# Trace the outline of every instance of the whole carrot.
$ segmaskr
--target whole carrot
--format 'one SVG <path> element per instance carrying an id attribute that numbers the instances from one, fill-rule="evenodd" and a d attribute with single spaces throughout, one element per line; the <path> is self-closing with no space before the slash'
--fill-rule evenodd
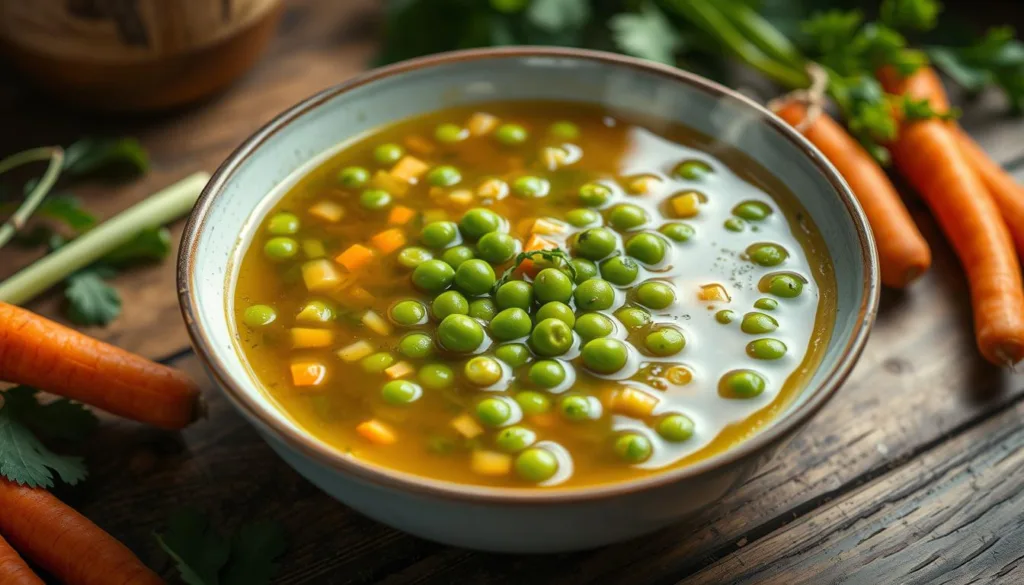
<path id="1" fill-rule="evenodd" d="M 120 416 L 168 429 L 182 428 L 197 418 L 201 410 L 199 388 L 181 372 L 104 343 L 18 307 L 0 302 L 0 380 L 30 386 L 88 404 Z"/>
<path id="2" fill-rule="evenodd" d="M 17 550 L 64 583 L 71 585 L 159 585 L 164 582 L 140 561 L 127 547 L 45 490 L 22 486 L 0 479 L 0 530 Z"/>
<path id="3" fill-rule="evenodd" d="M 32 571 L 14 549 L 0 536 L 0 584 L 7 585 L 45 585 L 43 581 L 36 575 Z"/>
<path id="4" fill-rule="evenodd" d="M 904 288 L 927 270 L 931 263 L 931 251 L 888 177 L 866 150 L 827 114 L 822 113 L 802 133 L 827 157 L 845 179 L 863 207 L 876 238 L 879 254 L 882 281 L 887 287 Z M 801 103 L 791 99 L 775 112 L 791 125 L 796 126 L 804 120 L 807 108 Z"/>

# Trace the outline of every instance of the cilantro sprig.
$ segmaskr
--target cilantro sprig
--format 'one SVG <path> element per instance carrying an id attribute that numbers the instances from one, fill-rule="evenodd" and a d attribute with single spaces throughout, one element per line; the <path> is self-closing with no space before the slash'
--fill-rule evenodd
<path id="1" fill-rule="evenodd" d="M 519 253 L 514 259 L 510 267 L 505 270 L 493 285 L 492 290 L 496 291 L 499 287 L 513 279 L 515 272 L 524 261 L 536 259 L 540 259 L 569 272 L 570 277 L 575 281 L 578 276 L 577 268 L 571 263 L 572 258 L 567 252 L 559 248 L 538 250 L 523 252 Z"/>

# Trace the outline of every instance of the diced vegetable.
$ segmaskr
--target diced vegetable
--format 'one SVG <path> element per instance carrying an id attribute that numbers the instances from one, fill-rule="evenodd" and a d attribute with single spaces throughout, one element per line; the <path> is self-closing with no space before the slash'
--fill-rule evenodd
<path id="1" fill-rule="evenodd" d="M 383 254 L 387 255 L 403 247 L 406 243 L 406 237 L 403 231 L 398 228 L 393 228 L 378 233 L 371 237 L 370 242 L 373 247 Z"/>
<path id="2" fill-rule="evenodd" d="M 338 357 L 347 362 L 356 362 L 372 354 L 374 350 L 370 343 L 364 340 L 360 340 L 341 349 L 337 353 Z"/>
<path id="3" fill-rule="evenodd" d="M 424 225 L 439 221 L 444 221 L 448 219 L 448 213 L 443 209 L 436 209 L 430 209 L 423 212 L 423 221 Z"/>
<path id="4" fill-rule="evenodd" d="M 391 326 L 388 321 L 372 310 L 368 310 L 364 314 L 361 320 L 363 324 L 376 333 L 383 336 L 390 335 L 392 330 Z"/>
<path id="5" fill-rule="evenodd" d="M 316 386 L 322 383 L 326 377 L 327 369 L 323 364 L 313 361 L 300 361 L 291 363 L 290 369 L 293 383 L 297 387 L 305 387 Z"/>
<path id="6" fill-rule="evenodd" d="M 451 421 L 450 424 L 454 429 L 467 439 L 472 439 L 482 434 L 484 430 L 477 420 L 467 413 L 463 413 Z"/>
<path id="7" fill-rule="evenodd" d="M 524 248 L 525 252 L 558 248 L 558 244 L 534 233 L 527 242 Z M 539 268 L 532 259 L 527 258 L 519 264 L 519 271 L 525 274 L 535 275 Z"/>
<path id="8" fill-rule="evenodd" d="M 560 222 L 557 221 L 550 218 L 539 218 L 534 221 L 531 230 L 532 234 L 546 235 L 561 234 L 566 231 L 566 226 Z"/>
<path id="9" fill-rule="evenodd" d="M 698 294 L 698 298 L 703 301 L 712 302 L 712 301 L 723 302 L 730 302 L 731 300 L 727 290 L 723 285 L 716 283 L 708 285 L 702 285 Z"/>
<path id="10" fill-rule="evenodd" d="M 402 197 L 407 193 L 410 187 L 410 183 L 395 177 L 388 172 L 383 170 L 377 170 L 370 182 L 371 187 L 384 191 L 391 195 L 398 197 Z"/>
<path id="11" fill-rule="evenodd" d="M 695 192 L 692 191 L 674 196 L 671 201 L 671 209 L 674 216 L 678 218 L 690 218 L 696 216 L 699 212 L 699 206 L 700 202 L 699 195 Z"/>
<path id="12" fill-rule="evenodd" d="M 467 122 L 467 129 L 472 136 L 482 136 L 490 133 L 499 125 L 499 118 L 489 114 L 481 112 L 476 112 L 471 115 Z"/>
<path id="13" fill-rule="evenodd" d="M 389 379 L 399 379 L 410 375 L 415 372 L 415 369 L 409 362 L 401 361 L 389 367 L 384 372 Z"/>
<path id="14" fill-rule="evenodd" d="M 435 150 L 435 146 L 430 140 L 418 135 L 409 135 L 403 141 L 406 147 L 411 151 L 421 155 L 429 155 Z"/>
<path id="15" fill-rule="evenodd" d="M 326 259 L 318 259 L 309 261 L 303 264 L 301 268 L 302 277 L 307 289 L 311 292 L 326 292 L 334 290 L 340 287 L 343 281 L 342 275 L 334 265 Z"/>
<path id="16" fill-rule="evenodd" d="M 430 165 L 415 157 L 407 155 L 398 161 L 390 171 L 390 175 L 395 178 L 406 183 L 414 183 L 425 173 L 430 169 Z"/>
<path id="17" fill-rule="evenodd" d="M 335 261 L 343 266 L 350 272 L 356 272 L 372 262 L 374 255 L 372 250 L 360 244 L 354 244 L 336 257 Z"/>
<path id="18" fill-rule="evenodd" d="M 318 259 L 326 256 L 326 249 L 324 245 L 320 240 L 312 239 L 306 239 L 301 242 L 303 253 L 310 259 Z"/>
<path id="19" fill-rule="evenodd" d="M 296 316 L 296 321 L 304 323 L 320 324 L 330 322 L 334 317 L 334 309 L 329 305 L 322 301 L 312 301 L 305 304 Z"/>
<path id="20" fill-rule="evenodd" d="M 309 208 L 308 213 L 314 217 L 323 221 L 331 223 L 335 223 L 341 220 L 344 216 L 344 208 L 338 203 L 331 201 L 319 201 Z"/>
<path id="21" fill-rule="evenodd" d="M 347 306 L 357 308 L 365 308 L 371 306 L 375 299 L 371 293 L 361 286 L 353 286 L 343 292 L 340 296 L 341 301 Z"/>
<path id="22" fill-rule="evenodd" d="M 415 218 L 416 212 L 411 208 L 401 205 L 396 205 L 392 207 L 388 217 L 388 223 L 392 225 L 405 225 Z"/>
<path id="23" fill-rule="evenodd" d="M 372 419 L 358 424 L 356 430 L 358 434 L 372 443 L 379 445 L 390 445 L 397 442 L 397 435 L 389 426 L 382 422 L 375 419 Z"/>
<path id="24" fill-rule="evenodd" d="M 540 159 L 545 168 L 553 171 L 566 164 L 569 159 L 569 154 L 563 148 L 555 147 L 545 147 L 541 152 Z"/>
<path id="25" fill-rule="evenodd" d="M 471 469 L 476 473 L 487 476 L 499 476 L 506 475 L 511 471 L 512 463 L 512 457 L 508 454 L 494 451 L 482 450 L 473 450 L 471 457 Z"/>
<path id="26" fill-rule="evenodd" d="M 457 205 L 466 206 L 472 204 L 474 197 L 472 191 L 465 189 L 456 189 L 449 194 L 448 197 L 450 201 Z"/>
<path id="27" fill-rule="evenodd" d="M 633 179 L 628 186 L 629 191 L 635 194 L 649 194 L 655 191 L 659 186 L 661 181 L 658 177 L 646 175 Z"/>
<path id="28" fill-rule="evenodd" d="M 643 418 L 649 416 L 658 402 L 658 398 L 641 390 L 635 388 L 627 387 L 619 390 L 611 392 L 607 404 L 608 409 L 614 412 L 637 418 Z"/>
<path id="29" fill-rule="evenodd" d="M 477 196 L 483 198 L 500 199 L 506 196 L 509 192 L 509 188 L 506 182 L 500 179 L 492 178 L 484 181 L 477 189 Z"/>
<path id="30" fill-rule="evenodd" d="M 326 329 L 304 328 L 293 328 L 290 330 L 292 342 L 292 348 L 298 349 L 326 347 L 332 344 L 334 339 L 334 332 Z"/>
<path id="31" fill-rule="evenodd" d="M 666 377 L 672 384 L 681 385 L 688 384 L 692 379 L 692 372 L 687 368 L 683 366 L 672 366 L 666 372 Z"/>

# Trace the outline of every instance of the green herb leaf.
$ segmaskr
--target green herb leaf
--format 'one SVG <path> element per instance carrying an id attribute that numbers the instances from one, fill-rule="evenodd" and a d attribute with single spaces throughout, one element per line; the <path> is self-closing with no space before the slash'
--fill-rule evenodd
<path id="1" fill-rule="evenodd" d="M 134 175 L 141 174 L 147 171 L 149 166 L 148 155 L 139 142 L 132 138 L 84 138 L 70 145 L 65 151 L 64 172 L 70 177 L 81 177 L 103 173 Z"/>
<path id="2" fill-rule="evenodd" d="M 1019 111 L 1024 109 L 1024 43 L 1014 38 L 1014 31 L 1008 27 L 999 27 L 992 29 L 974 45 L 956 48 L 946 47 L 928 47 L 927 52 L 935 64 L 968 91 L 977 92 L 992 84 L 1004 90 L 1012 106 Z"/>
<path id="3" fill-rule="evenodd" d="M 275 560 L 285 553 L 287 545 L 281 526 L 277 522 L 261 521 L 242 526 L 237 537 L 233 539 L 231 559 L 222 572 L 222 585 L 268 585 L 278 568 Z"/>
<path id="4" fill-rule="evenodd" d="M 671 65 L 675 63 L 675 53 L 682 45 L 682 39 L 663 13 L 650 2 L 644 4 L 639 13 L 623 13 L 613 16 L 609 22 L 616 45 L 623 53 Z"/>
<path id="5" fill-rule="evenodd" d="M 511 280 L 516 270 L 521 263 L 529 259 L 539 258 L 556 266 L 561 264 L 564 269 L 568 271 L 574 282 L 578 275 L 576 268 L 571 262 L 571 256 L 565 251 L 559 248 L 554 249 L 538 250 L 522 252 L 517 255 L 509 268 L 505 270 L 495 283 L 491 289 L 496 291 L 498 287 Z"/>
<path id="6" fill-rule="evenodd" d="M 941 3 L 936 0 L 883 0 L 880 9 L 880 17 L 882 22 L 888 26 L 896 29 L 926 31 L 933 29 L 937 23 L 938 16 L 942 9 Z"/>
<path id="7" fill-rule="evenodd" d="M 95 430 L 99 422 L 96 416 L 81 404 L 62 398 L 44 403 L 39 402 L 37 389 L 18 385 L 3 392 L 4 407 L 16 419 L 29 427 L 44 439 L 51 439 L 71 441 L 82 441 Z"/>
<path id="8" fill-rule="evenodd" d="M 54 487 L 54 472 L 63 482 L 73 485 L 84 479 L 88 475 L 82 458 L 57 455 L 48 449 L 19 418 L 16 409 L 5 406 L 0 409 L 0 475 L 10 481 L 31 487 Z"/>
<path id="9" fill-rule="evenodd" d="M 136 237 L 115 249 L 104 257 L 102 262 L 108 265 L 121 267 L 127 265 L 151 262 L 158 262 L 167 258 L 171 251 L 172 244 L 169 230 L 165 228 L 145 228 Z"/>
<path id="10" fill-rule="evenodd" d="M 927 98 L 916 100 L 909 96 L 892 96 L 896 98 L 894 104 L 903 114 L 903 119 L 907 121 L 917 121 L 931 119 L 949 120 L 958 118 L 960 114 L 959 110 L 954 108 L 946 112 L 938 112 L 933 109 L 930 102 Z"/>
<path id="11" fill-rule="evenodd" d="M 113 277 L 114 271 L 109 268 L 96 266 L 84 269 L 71 275 L 66 281 L 67 285 L 64 293 L 67 301 L 66 314 L 71 321 L 81 326 L 103 326 L 108 324 L 120 315 L 122 303 L 119 292 L 103 279 Z"/>
<path id="12" fill-rule="evenodd" d="M 526 12 L 527 19 L 534 25 L 543 30 L 554 33 L 564 31 L 581 29 L 587 22 L 590 17 L 590 6 L 587 0 L 533 0 Z"/>
<path id="13" fill-rule="evenodd" d="M 61 222 L 76 232 L 82 232 L 94 226 L 97 221 L 96 217 L 82 207 L 81 202 L 77 197 L 67 194 L 54 194 L 49 196 L 43 202 L 37 210 L 37 214 L 48 219 Z"/>

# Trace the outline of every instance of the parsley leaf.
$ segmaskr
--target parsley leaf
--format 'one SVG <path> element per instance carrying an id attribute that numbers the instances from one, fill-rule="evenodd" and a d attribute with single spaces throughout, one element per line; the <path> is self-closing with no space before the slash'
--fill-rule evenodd
<path id="1" fill-rule="evenodd" d="M 3 393 L 5 404 L 0 409 L 0 475 L 10 481 L 32 487 L 54 487 L 54 474 L 67 483 L 73 485 L 84 479 L 87 473 L 83 460 L 79 457 L 63 456 L 53 453 L 33 434 L 24 418 L 35 421 L 40 428 L 54 432 L 53 426 L 73 411 L 65 406 L 44 413 L 37 410 L 45 408 L 37 403 L 35 408 L 28 404 L 24 395 L 26 391 L 14 389 Z M 83 429 L 82 415 L 77 413 L 69 419 L 78 421 L 72 425 Z M 14 402 L 13 406 L 6 402 L 10 391 L 15 393 L 10 397 Z M 67 435 L 75 434 L 68 430 Z"/>
<path id="2" fill-rule="evenodd" d="M 996 85 L 1005 92 L 1013 107 L 1019 111 L 1024 109 L 1024 43 L 1014 37 L 1014 30 L 1009 27 L 998 27 L 990 30 L 974 45 L 956 48 L 940 46 L 928 47 L 926 51 L 935 64 L 955 81 L 969 91 L 978 92 L 990 85 Z"/>
<path id="3" fill-rule="evenodd" d="M 41 404 L 37 399 L 38 390 L 24 386 L 17 386 L 3 392 L 4 407 L 15 418 L 29 427 L 44 439 L 52 439 L 72 441 L 82 441 L 97 427 L 99 422 L 96 416 L 81 404 L 62 398 Z"/>
<path id="4" fill-rule="evenodd" d="M 938 16 L 942 9 L 941 3 L 936 0 L 883 0 L 880 9 L 880 19 L 886 25 L 896 29 L 926 31 L 933 29 L 937 23 Z"/>
<path id="5" fill-rule="evenodd" d="M 37 214 L 48 219 L 62 222 L 71 229 L 77 232 L 85 231 L 96 224 L 96 217 L 82 208 L 80 200 L 72 195 L 66 194 L 52 194 L 46 198 L 37 210 Z"/>
<path id="6" fill-rule="evenodd" d="M 122 302 L 118 291 L 103 279 L 114 276 L 114 270 L 103 266 L 94 266 L 76 272 L 67 279 L 67 286 L 64 292 L 67 303 L 66 314 L 72 322 L 84 326 L 107 325 L 120 314 Z"/>
<path id="7" fill-rule="evenodd" d="M 281 526 L 275 522 L 255 522 L 242 526 L 236 536 L 227 538 L 213 530 L 207 518 L 200 511 L 190 508 L 185 508 L 171 514 L 165 534 L 153 534 L 159 545 L 175 562 L 183 581 L 188 585 L 268 585 L 277 569 L 274 561 L 284 553 L 286 545 Z"/>
<path id="8" fill-rule="evenodd" d="M 118 266 L 149 262 L 156 262 L 164 260 L 171 253 L 171 237 L 169 229 L 162 228 L 147 228 L 143 230 L 131 240 L 115 249 L 102 258 L 102 262 L 107 265 Z"/>
<path id="9" fill-rule="evenodd" d="M 565 251 L 559 248 L 536 250 L 519 253 L 513 261 L 510 267 L 506 269 L 493 285 L 492 290 L 496 291 L 500 286 L 510 281 L 522 262 L 538 258 L 543 261 L 556 265 L 562 264 L 563 268 L 568 271 L 573 281 L 577 280 L 578 274 L 576 268 L 571 262 L 571 256 Z"/>
<path id="10" fill-rule="evenodd" d="M 83 138 L 65 148 L 64 173 L 71 177 L 81 177 L 103 173 L 134 175 L 141 174 L 147 171 L 149 166 L 148 156 L 145 150 L 135 138 Z"/>
<path id="11" fill-rule="evenodd" d="M 527 19 L 534 25 L 543 30 L 554 33 L 570 30 L 577 30 L 585 26 L 590 17 L 590 6 L 588 0 L 533 0 L 526 12 Z"/>
<path id="12" fill-rule="evenodd" d="M 645 3 L 639 13 L 623 13 L 613 16 L 609 22 L 616 45 L 623 53 L 671 65 L 675 63 L 675 53 L 682 45 L 682 39 L 663 13 L 651 3 Z"/>

